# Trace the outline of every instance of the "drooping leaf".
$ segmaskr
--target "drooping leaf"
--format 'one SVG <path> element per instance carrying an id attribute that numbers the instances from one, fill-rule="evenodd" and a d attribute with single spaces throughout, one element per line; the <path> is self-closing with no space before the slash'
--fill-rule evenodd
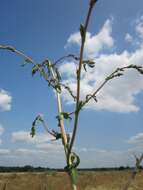
<path id="1" fill-rule="evenodd" d="M 35 136 L 36 132 L 36 126 L 38 121 L 43 122 L 43 119 L 41 115 L 39 114 L 34 120 L 32 123 L 32 125 L 30 134 L 33 138 Z"/>
<path id="2" fill-rule="evenodd" d="M 30 134 L 32 138 L 35 136 L 36 132 L 35 126 L 33 124 L 31 130 Z"/>

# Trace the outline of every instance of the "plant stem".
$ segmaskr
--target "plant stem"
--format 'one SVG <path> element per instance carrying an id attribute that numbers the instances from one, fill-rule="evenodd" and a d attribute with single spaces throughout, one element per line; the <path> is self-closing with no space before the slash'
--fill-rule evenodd
<path id="1" fill-rule="evenodd" d="M 78 124 L 79 112 L 80 111 L 77 111 L 79 106 L 80 100 L 80 87 L 81 73 L 83 58 L 84 49 L 86 37 L 86 34 L 90 18 L 92 10 L 96 1 L 93 3 L 93 0 L 90 1 L 90 2 L 88 11 L 84 27 L 84 35 L 80 37 L 82 38 L 81 41 L 80 55 L 79 60 L 79 66 L 77 72 L 77 90 L 76 103 L 76 107 L 75 111 L 76 110 L 75 114 L 74 127 L 72 136 L 69 149 L 69 154 L 70 154 L 74 143 L 77 129 Z"/>
<path id="2" fill-rule="evenodd" d="M 66 156 L 67 156 L 67 137 L 66 132 L 64 126 L 64 119 L 62 115 L 61 117 L 62 109 L 61 94 L 57 91 L 56 90 L 57 99 L 58 113 L 60 116 L 59 124 L 60 126 L 62 137 L 64 148 Z M 54 79 L 57 80 L 56 75 L 53 69 L 52 65 L 50 65 L 51 72 L 53 76 Z"/>
<path id="3" fill-rule="evenodd" d="M 72 184 L 72 188 L 73 190 L 77 190 L 77 186 L 74 184 Z"/>

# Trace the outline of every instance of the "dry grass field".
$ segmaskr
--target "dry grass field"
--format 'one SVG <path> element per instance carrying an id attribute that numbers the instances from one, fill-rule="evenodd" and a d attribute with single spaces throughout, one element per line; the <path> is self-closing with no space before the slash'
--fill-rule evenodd
<path id="1" fill-rule="evenodd" d="M 69 181 L 69 178 L 66 173 L 62 172 L 49 172 L 45 173 L 1 173 L 0 176 L 0 190 L 69 190 L 71 189 Z M 130 174 L 130 172 L 126 171 L 111 171 L 101 172 L 97 171 L 99 172 L 80 172 L 79 179 L 78 188 L 79 186 L 78 190 L 121 190 L 123 186 L 128 178 Z M 130 189 L 131 190 L 143 190 L 143 172 L 142 172 L 137 175 L 135 180 Z"/>

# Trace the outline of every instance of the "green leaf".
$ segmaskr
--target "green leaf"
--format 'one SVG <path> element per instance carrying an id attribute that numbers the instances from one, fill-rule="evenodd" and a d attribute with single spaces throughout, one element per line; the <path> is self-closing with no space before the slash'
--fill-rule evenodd
<path id="1" fill-rule="evenodd" d="M 35 126 L 32 126 L 30 134 L 32 137 L 33 138 L 35 136 L 36 132 Z"/>
<path id="2" fill-rule="evenodd" d="M 85 37 L 85 28 L 81 23 L 80 28 L 80 33 L 83 40 Z"/>
<path id="3" fill-rule="evenodd" d="M 36 133 L 36 127 L 37 121 L 43 122 L 43 119 L 41 115 L 38 115 L 34 120 L 32 123 L 32 126 L 30 134 L 33 138 L 34 137 Z"/>
<path id="4" fill-rule="evenodd" d="M 61 112 L 61 114 L 64 118 L 65 119 L 71 119 L 69 120 L 73 119 L 70 117 L 70 113 L 66 112 Z"/>
<path id="5" fill-rule="evenodd" d="M 57 133 L 55 137 L 56 139 L 57 140 L 58 140 L 62 138 L 62 134 L 61 133 Z"/>
<path id="6" fill-rule="evenodd" d="M 38 73 L 39 67 L 39 65 L 34 65 L 32 69 L 32 77 L 37 71 Z"/>
<path id="7" fill-rule="evenodd" d="M 56 91 L 59 93 L 61 93 L 61 88 L 60 84 L 57 84 L 54 86 Z"/>

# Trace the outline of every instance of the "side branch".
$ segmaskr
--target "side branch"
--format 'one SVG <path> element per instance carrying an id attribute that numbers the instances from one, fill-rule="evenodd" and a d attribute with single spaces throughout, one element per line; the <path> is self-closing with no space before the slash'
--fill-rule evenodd
<path id="1" fill-rule="evenodd" d="M 33 59 L 26 55 L 22 52 L 16 49 L 12 46 L 4 45 L 0 45 L 0 49 L 7 50 L 12 52 L 18 55 L 19 56 L 23 57 L 25 61 L 29 63 L 36 64 L 36 63 Z"/>
<path id="2" fill-rule="evenodd" d="M 140 74 L 143 74 L 143 70 L 142 66 L 134 65 L 130 64 L 132 65 L 129 65 L 125 67 L 118 68 L 107 77 L 105 79 L 101 85 L 96 89 L 94 93 L 88 96 L 87 96 L 86 100 L 82 103 L 82 107 L 86 105 L 92 98 L 95 98 L 96 100 L 96 96 L 99 91 L 104 87 L 106 83 L 114 78 L 119 77 L 125 74 L 123 72 L 127 69 L 133 69 L 137 70 Z"/>

